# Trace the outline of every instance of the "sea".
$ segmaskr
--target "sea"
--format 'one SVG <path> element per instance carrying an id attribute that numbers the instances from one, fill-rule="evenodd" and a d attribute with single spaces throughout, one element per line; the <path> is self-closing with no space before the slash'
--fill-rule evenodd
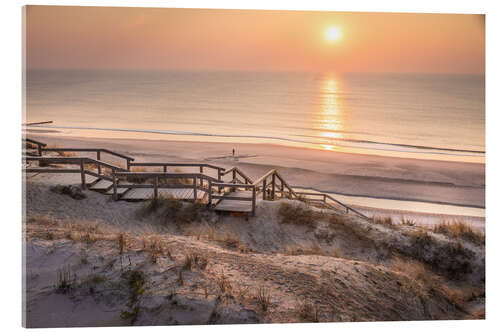
<path id="1" fill-rule="evenodd" d="M 39 127 L 74 135 L 81 133 L 101 137 L 111 137 L 153 139 L 266 143 L 326 150 L 392 156 L 484 163 L 485 153 L 485 75 L 444 74 L 305 73 L 287 72 L 203 71 L 154 71 L 64 70 L 30 69 L 25 72 L 25 122 L 54 121 Z"/>

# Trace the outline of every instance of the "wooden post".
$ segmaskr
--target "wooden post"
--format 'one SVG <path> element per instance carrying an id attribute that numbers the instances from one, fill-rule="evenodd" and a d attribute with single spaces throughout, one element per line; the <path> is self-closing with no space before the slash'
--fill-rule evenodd
<path id="1" fill-rule="evenodd" d="M 235 184 L 236 182 L 235 183 L 236 178 L 236 170 L 233 170 L 232 173 L 232 179 Z"/>
<path id="2" fill-rule="evenodd" d="M 99 150 L 97 150 L 97 160 L 100 161 L 101 155 L 100 153 L 102 152 Z M 101 172 L 101 165 L 99 164 L 97 164 L 98 173 L 100 176 Z"/>
<path id="3" fill-rule="evenodd" d="M 37 147 L 39 157 L 40 156 L 42 156 L 42 149 L 41 145 L 38 144 Z"/>
<path id="4" fill-rule="evenodd" d="M 267 183 L 267 179 L 264 179 L 263 182 L 263 200 L 266 200 L 266 191 Z"/>
<path id="5" fill-rule="evenodd" d="M 194 202 L 196 202 L 197 198 L 197 177 L 195 174 L 193 177 L 193 188 Z"/>
<path id="6" fill-rule="evenodd" d="M 282 199 L 284 195 L 284 186 L 283 181 L 284 180 L 280 179 L 281 184 L 280 187 L 280 193 Z"/>
<path id="7" fill-rule="evenodd" d="M 255 216 L 256 198 L 256 189 L 254 185 L 252 188 L 252 216 Z"/>
<path id="8" fill-rule="evenodd" d="M 113 198 L 116 202 L 118 200 L 117 189 L 117 181 L 115 173 L 115 169 L 112 169 L 113 185 Z"/>
<path id="9" fill-rule="evenodd" d="M 203 166 L 200 166 L 199 169 L 200 169 L 200 173 L 203 173 Z"/>
<path id="10" fill-rule="evenodd" d="M 166 173 L 167 173 L 167 167 L 165 164 L 163 167 L 163 172 Z"/>
<path id="11" fill-rule="evenodd" d="M 323 195 L 323 203 L 326 203 L 326 195 Z"/>
<path id="12" fill-rule="evenodd" d="M 85 189 L 86 185 L 85 172 L 84 165 L 84 161 L 82 158 L 80 161 L 81 180 L 81 185 L 82 189 Z"/>
<path id="13" fill-rule="evenodd" d="M 154 196 L 153 196 L 156 201 L 158 198 L 158 179 L 157 175 L 154 179 Z"/>
<path id="14" fill-rule="evenodd" d="M 128 159 L 126 159 L 127 163 L 127 171 L 130 171 L 130 160 Z"/>
<path id="15" fill-rule="evenodd" d="M 272 200 L 275 200 L 275 185 L 276 181 L 275 180 L 276 176 L 274 172 L 272 175 L 272 187 L 271 194 Z"/>
<path id="16" fill-rule="evenodd" d="M 222 179 L 221 170 L 222 169 L 217 169 L 218 171 L 218 182 L 220 183 Z M 218 192 L 221 193 L 221 187 L 218 187 Z"/>
<path id="17" fill-rule="evenodd" d="M 211 179 L 208 179 L 208 206 L 210 207 L 212 203 L 212 183 Z"/>

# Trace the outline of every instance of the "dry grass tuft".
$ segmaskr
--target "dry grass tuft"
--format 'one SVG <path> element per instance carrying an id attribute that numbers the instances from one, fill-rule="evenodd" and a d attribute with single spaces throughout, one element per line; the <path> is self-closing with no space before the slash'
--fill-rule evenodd
<path id="1" fill-rule="evenodd" d="M 122 232 L 120 232 L 117 237 L 117 240 L 119 248 L 119 254 L 122 256 L 127 247 L 127 243 L 128 243 L 126 234 Z"/>
<path id="2" fill-rule="evenodd" d="M 173 258 L 169 247 L 164 244 L 164 240 L 159 236 L 155 235 L 145 236 L 141 237 L 142 243 L 142 250 L 147 252 L 150 256 L 152 264 L 153 262 L 155 265 L 160 257 L 165 256 L 173 260 Z"/>
<path id="3" fill-rule="evenodd" d="M 231 248 L 240 248 L 241 244 L 241 240 L 240 240 L 239 236 L 234 233 L 230 231 L 226 231 L 223 237 L 218 239 L 221 241 L 227 246 Z"/>
<path id="4" fill-rule="evenodd" d="M 321 247 L 318 242 L 313 242 L 310 247 L 296 246 L 285 246 L 285 253 L 289 255 L 311 255 L 328 256 L 328 255 Z"/>
<path id="5" fill-rule="evenodd" d="M 461 221 L 457 222 L 448 222 L 444 221 L 439 224 L 433 227 L 433 232 L 443 234 L 455 238 L 464 240 L 469 241 L 475 244 L 481 245 L 485 244 L 485 235 L 481 232 L 474 229 L 468 224 Z"/>
<path id="6" fill-rule="evenodd" d="M 58 293 L 62 293 L 64 294 L 68 293 L 71 289 L 73 289 L 76 282 L 76 275 L 75 273 L 71 274 L 71 267 L 68 265 L 66 265 L 61 268 L 57 270 L 57 279 L 56 290 Z"/>
<path id="7" fill-rule="evenodd" d="M 216 283 L 217 285 L 221 294 L 230 294 L 232 291 L 232 285 L 230 281 L 227 276 L 222 273 L 218 278 L 217 276 Z"/>
<path id="8" fill-rule="evenodd" d="M 202 238 L 212 241 L 223 243 L 227 247 L 234 250 L 238 250 L 242 253 L 247 253 L 251 251 L 250 247 L 235 233 L 233 231 L 227 230 L 224 232 L 219 232 L 215 226 L 208 225 L 207 223 L 203 223 L 203 224 L 195 229 L 193 233 L 198 241 Z"/>
<path id="9" fill-rule="evenodd" d="M 377 216 L 373 216 L 372 221 L 376 224 L 384 225 L 389 227 L 393 227 L 394 225 L 392 218 L 393 217 L 388 216 L 384 217 Z"/>
<path id="10" fill-rule="evenodd" d="M 184 284 L 183 276 L 182 274 L 182 270 L 179 270 L 178 273 L 177 283 L 179 286 L 183 286 Z"/>
<path id="11" fill-rule="evenodd" d="M 463 280 L 472 270 L 476 256 L 474 252 L 469 249 L 464 247 L 460 241 L 440 241 L 431 236 L 425 229 L 420 228 L 410 232 L 401 233 L 409 238 L 409 247 L 399 247 L 399 251 L 416 260 L 428 264 L 434 270 L 445 274 L 449 279 L 456 280 Z"/>
<path id="12" fill-rule="evenodd" d="M 197 221 L 201 221 L 206 213 L 208 213 L 206 206 L 200 203 L 183 204 L 183 202 L 170 196 L 165 197 L 161 197 L 157 199 L 148 200 L 140 207 L 136 213 L 138 217 L 143 218 L 151 215 L 154 213 L 165 223 L 174 223 L 178 225 L 191 223 Z"/>
<path id="13" fill-rule="evenodd" d="M 319 322 L 318 309 L 317 305 L 311 302 L 305 301 L 299 302 L 297 312 L 299 318 L 306 322 Z"/>
<path id="14" fill-rule="evenodd" d="M 281 218 L 281 223 L 292 224 L 302 226 L 306 226 L 310 228 L 314 228 L 316 224 L 316 220 L 322 216 L 322 214 L 318 213 L 307 207 L 304 207 L 300 205 L 295 205 L 288 203 L 282 203 L 278 211 L 278 214 Z"/>
<path id="15" fill-rule="evenodd" d="M 56 220 L 52 217 L 48 215 L 35 215 L 28 217 L 28 218 L 26 222 L 28 224 L 32 224 L 49 227 L 55 227 L 59 226 L 59 224 L 57 220 Z"/>
<path id="16" fill-rule="evenodd" d="M 259 305 L 262 311 L 267 312 L 271 303 L 270 298 L 270 294 L 268 290 L 264 287 L 261 286 L 258 291 L 256 296 L 257 302 Z"/>
<path id="17" fill-rule="evenodd" d="M 433 275 L 421 262 L 404 260 L 399 258 L 394 258 L 391 263 L 392 268 L 397 271 L 404 273 L 413 280 L 417 281 L 421 281 L 425 283 L 429 282 L 433 279 Z"/>
<path id="18" fill-rule="evenodd" d="M 406 226 L 410 226 L 412 227 L 416 225 L 416 224 L 415 220 L 403 217 L 401 219 L 401 225 Z"/>
<path id="19" fill-rule="evenodd" d="M 208 263 L 208 261 L 206 257 L 198 253 L 192 252 L 188 252 L 185 257 L 183 267 L 184 269 L 191 270 L 195 267 L 198 267 L 203 270 L 205 269 Z"/>

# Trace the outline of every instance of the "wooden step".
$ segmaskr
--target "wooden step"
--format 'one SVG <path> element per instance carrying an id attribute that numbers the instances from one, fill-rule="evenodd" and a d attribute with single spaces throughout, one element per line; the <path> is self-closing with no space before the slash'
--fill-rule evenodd
<path id="1" fill-rule="evenodd" d="M 101 179 L 89 187 L 89 189 L 99 191 L 107 191 L 111 188 L 113 184 L 111 181 L 105 179 Z"/>
<path id="2" fill-rule="evenodd" d="M 86 184 L 91 186 L 95 183 L 101 179 L 97 177 L 94 177 L 96 176 L 86 174 L 85 176 Z"/>
<path id="3" fill-rule="evenodd" d="M 215 207 L 215 211 L 234 212 L 252 213 L 252 201 L 248 201 L 228 200 L 221 199 Z M 252 192 L 248 191 L 238 191 L 234 192 L 231 192 L 225 195 L 225 197 L 242 198 L 252 198 Z"/>
<path id="4" fill-rule="evenodd" d="M 123 188 L 117 187 L 117 191 L 116 191 L 118 195 L 122 195 L 128 191 L 129 190 L 131 189 L 127 188 Z M 123 185 L 129 185 L 134 184 L 126 181 L 119 181 L 118 184 Z M 113 187 L 112 187 L 105 193 L 112 195 L 114 192 Z"/>

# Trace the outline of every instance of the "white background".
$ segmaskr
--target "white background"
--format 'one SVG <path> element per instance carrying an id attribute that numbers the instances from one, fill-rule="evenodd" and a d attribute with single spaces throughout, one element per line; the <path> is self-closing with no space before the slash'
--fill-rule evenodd
<path id="1" fill-rule="evenodd" d="M 21 158 L 21 85 L 22 63 L 21 42 L 22 30 L 21 7 L 26 4 L 37 5 L 82 5 L 205 8 L 276 9 L 346 11 L 453 13 L 486 13 L 486 130 L 487 134 L 486 155 L 487 165 L 486 200 L 487 272 L 486 311 L 487 321 L 437 321 L 415 322 L 364 323 L 300 324 L 200 326 L 131 328 L 132 330 L 190 332 L 231 332 L 235 330 L 249 332 L 256 330 L 269 332 L 277 330 L 295 332 L 307 330 L 354 332 L 390 332 L 394 331 L 415 332 L 427 331 L 432 332 L 499 331 L 499 294 L 500 277 L 498 273 L 499 251 L 499 218 L 500 193 L 498 189 L 500 168 L 499 147 L 500 142 L 499 101 L 500 89 L 499 78 L 500 10 L 497 1 L 422 0 L 414 1 L 365 0 L 328 1 L 312 0 L 262 1 L 258 0 L 232 1 L 111 1 L 31 1 L 3 0 L 0 24 L 1 40 L 1 90 L 0 115 L 1 132 L 0 222 L 2 226 L 0 230 L 0 303 L 0 327 L 6 332 L 21 330 Z M 105 329 L 78 329 L 78 331 L 120 331 L 125 328 L 109 328 Z M 58 328 L 57 332 L 67 331 Z"/>

